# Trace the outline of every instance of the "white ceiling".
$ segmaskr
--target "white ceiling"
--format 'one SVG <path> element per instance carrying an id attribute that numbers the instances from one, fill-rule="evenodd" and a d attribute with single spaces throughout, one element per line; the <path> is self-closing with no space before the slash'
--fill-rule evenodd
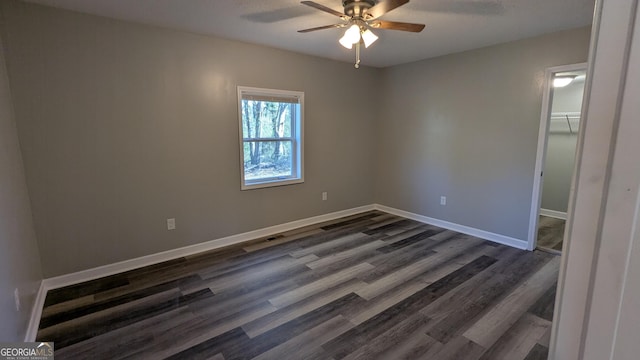
<path id="1" fill-rule="evenodd" d="M 385 67 L 534 36 L 546 33 L 589 25 L 592 19 L 594 0 L 411 0 L 409 3 L 385 15 L 380 19 L 427 24 L 425 30 L 419 34 L 388 30 L 374 31 L 381 37 L 375 44 L 362 52 L 362 64 L 371 66 Z M 336 42 L 344 30 L 332 29 L 303 34 L 296 32 L 300 29 L 337 23 L 341 19 L 301 4 L 298 0 L 25 0 L 31 2 L 113 18 L 206 34 L 284 49 L 307 54 L 349 62 L 353 62 L 354 52 L 343 48 Z M 315 0 L 322 4 L 342 12 L 341 0 Z"/>

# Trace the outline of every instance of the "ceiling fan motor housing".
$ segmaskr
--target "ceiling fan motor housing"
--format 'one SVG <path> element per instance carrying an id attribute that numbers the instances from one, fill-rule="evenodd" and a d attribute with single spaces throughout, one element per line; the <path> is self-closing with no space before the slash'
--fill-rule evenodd
<path id="1" fill-rule="evenodd" d="M 365 11 L 372 7 L 376 4 L 376 0 L 344 0 L 343 2 L 344 10 L 345 14 L 350 17 L 358 17 L 362 18 Z"/>

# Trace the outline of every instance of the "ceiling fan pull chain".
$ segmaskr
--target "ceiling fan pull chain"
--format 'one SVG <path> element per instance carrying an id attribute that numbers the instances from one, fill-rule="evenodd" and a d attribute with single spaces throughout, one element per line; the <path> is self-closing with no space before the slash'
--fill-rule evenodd
<path id="1" fill-rule="evenodd" d="M 355 65 L 354 65 L 357 70 L 360 66 L 360 42 L 359 42 L 355 44 L 356 48 L 356 60 Z"/>

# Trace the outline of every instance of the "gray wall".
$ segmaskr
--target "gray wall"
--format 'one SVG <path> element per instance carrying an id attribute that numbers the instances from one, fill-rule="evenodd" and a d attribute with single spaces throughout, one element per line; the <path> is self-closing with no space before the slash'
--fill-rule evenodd
<path id="1" fill-rule="evenodd" d="M 11 93 L 5 65 L 5 53 L 2 38 L 0 35 L 0 320 L 0 341 L 23 341 L 31 310 L 42 275 L 31 211 L 18 139 L 11 102 Z M 16 311 L 13 292 L 16 288 L 20 291 L 21 311 Z"/>
<path id="2" fill-rule="evenodd" d="M 541 208 L 566 213 L 568 205 L 571 181 L 573 173 L 577 140 L 577 132 L 579 128 L 579 121 L 571 121 L 571 130 L 563 120 L 556 124 L 557 120 L 552 118 L 550 123 L 544 169 L 544 180 L 543 184 Z M 580 112 L 584 87 L 584 81 L 572 83 L 565 87 L 554 89 L 552 103 L 552 113 L 565 112 Z"/>
<path id="3" fill-rule="evenodd" d="M 382 115 L 378 123 L 378 157 L 376 201 L 382 204 L 427 216 L 523 240 L 527 237 L 541 105 L 544 70 L 548 67 L 587 61 L 590 28 L 582 28 L 388 68 L 383 71 Z M 440 195 L 447 196 L 447 206 L 439 206 Z"/>
<path id="4" fill-rule="evenodd" d="M 376 110 L 379 69 L 363 68 L 357 71 L 347 64 L 227 40 L 118 21 L 22 3 L 2 1 L 8 47 L 9 76 L 12 82 L 16 117 L 40 250 L 44 275 L 49 277 L 103 265 L 282 223 L 373 203 L 374 199 L 374 121 Z M 236 85 L 305 91 L 305 184 L 247 191 L 240 191 L 237 101 Z M 166 218 L 176 217 L 177 230 L 166 231 Z M 321 191 L 328 191 L 329 200 L 321 201 Z"/>
<path id="5" fill-rule="evenodd" d="M 0 1 L 6 19 L 3 28 L 18 131 L 40 251 L 44 276 L 50 277 L 193 244 L 233 234 L 375 202 L 432 217 L 522 239 L 526 239 L 544 69 L 550 66 L 586 61 L 590 29 L 578 29 L 385 69 L 354 69 L 346 64 L 243 43 L 113 20 L 17 2 Z M 306 91 L 305 184 L 240 192 L 236 85 Z M 167 232 L 165 219 L 175 216 L 178 230 Z M 437 205 L 441 194 L 449 197 L 447 206 Z M 329 191 L 329 201 L 321 201 L 321 191 Z"/>

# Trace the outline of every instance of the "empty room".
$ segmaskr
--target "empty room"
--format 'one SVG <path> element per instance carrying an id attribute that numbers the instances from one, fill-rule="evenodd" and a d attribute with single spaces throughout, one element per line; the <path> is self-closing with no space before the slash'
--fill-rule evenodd
<path id="1" fill-rule="evenodd" d="M 639 226 L 638 106 L 640 59 L 637 0 L 605 1 L 350 0 L 186 1 L 156 0 L 0 0 L 0 355 L 9 358 L 28 348 L 63 359 L 559 359 L 631 359 L 638 348 L 640 285 Z"/>

